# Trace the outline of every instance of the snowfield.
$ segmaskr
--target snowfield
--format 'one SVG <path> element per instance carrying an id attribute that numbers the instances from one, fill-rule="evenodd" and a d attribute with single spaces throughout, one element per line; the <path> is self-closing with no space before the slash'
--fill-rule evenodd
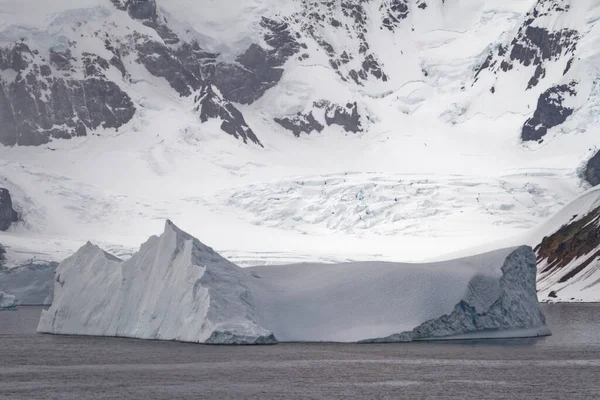
<path id="1" fill-rule="evenodd" d="M 477 338 L 538 336 L 550 334 L 535 293 L 536 257 L 529 247 L 513 248 L 446 262 L 427 264 L 367 263 L 290 265 L 282 267 L 239 268 L 168 221 L 161 237 L 152 236 L 128 261 L 123 261 L 88 243 L 58 266 L 55 278 L 55 297 L 52 306 L 43 312 L 37 332 L 64 334 L 115 336 L 221 344 L 270 344 L 278 341 L 387 342 L 438 339 L 467 334 Z"/>

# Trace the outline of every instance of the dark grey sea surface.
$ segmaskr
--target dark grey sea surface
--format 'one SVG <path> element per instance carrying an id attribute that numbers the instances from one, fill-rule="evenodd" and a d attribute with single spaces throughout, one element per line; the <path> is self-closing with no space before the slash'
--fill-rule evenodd
<path id="1" fill-rule="evenodd" d="M 41 307 L 22 307 L 17 311 L 0 312 L 0 399 L 324 399 L 600 399 L 600 304 L 558 304 L 543 306 L 554 336 L 532 339 L 367 345 L 341 344 L 287 344 L 253 347 L 210 346 L 181 343 L 93 337 L 66 337 L 35 334 Z"/>

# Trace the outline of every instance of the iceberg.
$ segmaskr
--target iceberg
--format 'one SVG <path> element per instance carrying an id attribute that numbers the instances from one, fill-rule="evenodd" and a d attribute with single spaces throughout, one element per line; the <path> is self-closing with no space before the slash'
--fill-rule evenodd
<path id="1" fill-rule="evenodd" d="M 535 256 L 530 246 L 505 249 L 455 260 L 425 264 L 366 262 L 335 264 L 306 264 L 241 268 L 222 257 L 212 249 L 167 221 L 161 237 L 152 236 L 130 259 L 122 261 L 89 242 L 57 267 L 54 280 L 54 302 L 50 308 L 42 312 L 37 332 L 57 334 L 113 336 L 194 342 L 212 344 L 267 344 L 298 341 L 361 342 L 397 342 L 419 340 L 464 338 L 529 337 L 550 334 L 536 295 L 536 273 Z"/>
<path id="2" fill-rule="evenodd" d="M 17 309 L 16 308 L 17 304 L 17 300 L 15 296 L 9 295 L 1 291 L 0 292 L 0 311 Z"/>
<path id="3" fill-rule="evenodd" d="M 57 264 L 54 262 L 40 262 L 36 263 L 31 263 L 11 268 L 0 267 L 0 291 L 4 291 L 5 293 L 16 297 L 19 305 L 51 305 L 53 296 L 53 277 Z"/>

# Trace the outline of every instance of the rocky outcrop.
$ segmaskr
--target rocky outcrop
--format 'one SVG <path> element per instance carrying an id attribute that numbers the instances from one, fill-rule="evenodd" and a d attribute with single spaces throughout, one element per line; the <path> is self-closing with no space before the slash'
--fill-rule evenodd
<path id="1" fill-rule="evenodd" d="M 345 131 L 350 132 L 357 133 L 362 131 L 361 117 L 358 111 L 358 106 L 356 102 L 352 103 L 347 103 L 345 107 L 327 102 L 316 103 L 317 107 L 325 108 L 325 120 L 328 126 L 338 125 L 343 127 Z"/>
<path id="2" fill-rule="evenodd" d="M 222 96 L 218 88 L 209 83 L 204 85 L 200 92 L 195 98 L 195 109 L 198 113 L 202 122 L 206 122 L 210 119 L 218 119 L 222 120 L 221 129 L 225 132 L 237 138 L 241 138 L 246 143 L 250 141 L 261 146 L 263 146 L 250 127 L 249 127 L 240 111 L 236 108 Z"/>
<path id="3" fill-rule="evenodd" d="M 585 215 L 564 225 L 550 236 L 544 237 L 540 244 L 535 248 L 538 264 L 544 267 L 539 271 L 545 275 L 553 274 L 555 276 L 561 275 L 557 283 L 565 283 L 581 274 L 594 262 L 600 258 L 600 206 Z M 561 273 L 568 266 L 573 267 Z M 578 265 L 573 265 L 574 261 Z"/>
<path id="4" fill-rule="evenodd" d="M 485 61 L 479 68 L 475 76 L 475 83 L 482 72 L 487 70 L 496 74 L 501 71 L 506 72 L 513 69 L 517 63 L 526 67 L 531 66 L 535 67 L 534 71 L 528 82 L 526 89 L 534 88 L 546 74 L 548 63 L 564 60 L 566 66 L 563 75 L 567 73 L 581 36 L 578 31 L 566 28 L 554 30 L 550 30 L 544 27 L 536 26 L 535 22 L 540 18 L 552 15 L 559 17 L 561 13 L 569 13 L 570 6 L 556 0 L 538 0 L 533 9 L 527 13 L 525 20 L 515 36 L 507 46 L 499 46 L 491 52 Z"/>
<path id="5" fill-rule="evenodd" d="M 358 85 L 363 85 L 363 82 L 372 79 L 384 81 L 388 81 L 388 75 L 384 72 L 384 67 L 370 49 L 370 45 L 367 39 L 367 34 L 369 30 L 369 15 L 365 6 L 367 0 L 355 1 L 325 2 L 321 3 L 303 0 L 303 10 L 293 17 L 296 21 L 302 21 L 300 31 L 305 35 L 316 42 L 328 56 L 330 65 L 343 81 L 352 81 Z M 332 29 L 337 30 L 343 30 L 345 35 L 358 45 L 357 51 L 353 54 L 345 48 L 336 49 L 321 32 Z M 392 9 L 396 9 L 404 4 L 403 0 L 393 1 Z M 330 16 L 339 16 L 343 18 L 341 21 Z M 382 10 L 387 6 L 383 5 Z"/>
<path id="6" fill-rule="evenodd" d="M 309 134 L 314 131 L 321 132 L 325 127 L 324 123 L 328 126 L 337 125 L 341 126 L 347 132 L 359 133 L 363 131 L 361 116 L 358 111 L 358 105 L 356 102 L 352 103 L 347 103 L 346 106 L 338 105 L 325 100 L 313 103 L 313 109 L 307 113 L 297 113 L 296 115 L 280 118 L 275 118 L 275 122 L 294 133 L 298 137 L 302 133 Z"/>
<path id="7" fill-rule="evenodd" d="M 600 151 L 598 151 L 588 162 L 585 169 L 585 178 L 592 186 L 596 186 L 600 185 Z"/>
<path id="8" fill-rule="evenodd" d="M 324 127 L 320 122 L 316 120 L 314 116 L 312 111 L 304 115 L 300 112 L 293 116 L 273 119 L 279 124 L 286 129 L 291 131 L 297 138 L 303 133 L 309 134 L 314 131 L 321 132 L 323 131 Z"/>
<path id="9" fill-rule="evenodd" d="M 89 131 L 100 127 L 109 128 L 118 128 L 131 120 L 135 112 L 135 108 L 129 96 L 116 84 L 106 78 L 103 72 L 114 64 L 100 57 L 87 54 L 81 59 L 74 59 L 68 51 L 50 51 L 50 64 L 46 62 L 37 50 L 33 50 L 22 42 L 0 50 L 0 71 L 13 71 L 12 79 L 0 79 L 0 119 L 4 128 L 0 131 L 0 143 L 8 146 L 19 145 L 27 146 L 44 144 L 55 138 L 68 138 L 87 135 Z M 69 78 L 69 73 L 76 69 L 85 70 L 86 79 Z M 52 68 L 66 73 L 61 75 L 52 74 Z"/>
<path id="10" fill-rule="evenodd" d="M 152 40 L 146 37 L 141 37 L 136 40 L 137 44 L 136 48 L 138 53 L 138 61 L 145 66 L 152 75 L 166 79 L 174 90 L 175 90 L 182 96 L 188 96 L 201 87 L 201 79 L 198 75 L 187 69 L 174 51 L 163 44 Z"/>
<path id="11" fill-rule="evenodd" d="M 558 85 L 550 88 L 540 95 L 534 115 L 526 121 L 522 129 L 521 137 L 523 141 L 542 141 L 548 130 L 564 123 L 574 110 L 565 105 L 565 101 L 568 97 L 577 96 L 576 92 L 577 82 L 574 81 L 568 84 Z"/>
<path id="12" fill-rule="evenodd" d="M 135 19 L 144 20 L 155 20 L 157 17 L 157 6 L 155 0 L 126 0 L 126 8 L 130 16 Z"/>
<path id="13" fill-rule="evenodd" d="M 6 231 L 11 225 L 13 223 L 18 221 L 18 213 L 13 209 L 13 205 L 12 200 L 10 194 L 8 190 L 4 188 L 0 188 L 0 231 Z M 3 248 L 0 251 L 0 255 L 5 252 Z"/>
<path id="14" fill-rule="evenodd" d="M 274 86 L 280 81 L 283 74 L 283 66 L 287 60 L 299 51 L 301 45 L 285 21 L 277 21 L 263 17 L 260 25 L 265 31 L 264 36 L 265 42 L 270 46 L 269 50 L 254 43 L 243 53 L 236 58 L 239 64 L 225 63 L 218 63 L 215 67 L 213 73 L 208 77 L 214 85 L 218 87 L 226 100 L 244 104 L 251 104 L 263 95 L 266 91 Z"/>

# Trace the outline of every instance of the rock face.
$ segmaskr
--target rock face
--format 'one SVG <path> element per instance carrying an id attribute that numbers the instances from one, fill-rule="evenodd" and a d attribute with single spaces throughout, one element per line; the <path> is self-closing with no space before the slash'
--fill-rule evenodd
<path id="1" fill-rule="evenodd" d="M 214 85 L 206 84 L 195 98 L 196 110 L 200 115 L 201 122 L 207 122 L 208 120 L 218 118 L 222 120 L 221 129 L 225 132 L 237 138 L 241 138 L 246 143 L 250 141 L 261 146 L 262 145 L 252 130 L 247 124 L 241 112 L 229 102 L 223 98 L 220 92 Z"/>
<path id="2" fill-rule="evenodd" d="M 275 122 L 276 122 L 283 127 L 288 130 L 292 131 L 295 136 L 299 137 L 303 133 L 309 134 L 314 131 L 320 132 L 323 131 L 324 127 L 320 122 L 316 120 L 314 116 L 312 111 L 306 114 L 299 113 L 293 116 L 281 118 L 275 118 Z"/>
<path id="3" fill-rule="evenodd" d="M 43 312 L 37 331 L 49 333 L 116 336 L 209 343 L 238 344 L 256 344 L 273 343 L 275 339 L 272 333 L 257 324 L 252 295 L 245 284 L 250 274 L 224 259 L 213 250 L 179 229 L 168 220 L 163 235 L 151 237 L 130 260 L 123 261 L 88 243 L 74 255 L 61 263 L 56 270 L 53 307 Z"/>
<path id="4" fill-rule="evenodd" d="M 275 118 L 275 121 L 284 128 L 291 131 L 298 137 L 302 133 L 309 134 L 314 131 L 321 132 L 326 126 L 339 125 L 347 132 L 357 133 L 363 131 L 361 116 L 358 111 L 358 105 L 356 102 L 352 103 L 347 103 L 346 106 L 337 105 L 326 100 L 318 101 L 313 103 L 313 109 L 307 113 L 297 113 L 296 115 L 280 118 Z"/>
<path id="5" fill-rule="evenodd" d="M 593 186 L 600 185 L 600 150 L 589 160 L 586 166 L 585 173 L 585 177 L 588 182 Z"/>
<path id="6" fill-rule="evenodd" d="M 352 103 L 348 103 L 345 107 L 327 103 L 325 103 L 326 109 L 325 118 L 327 125 L 338 125 L 343 127 L 345 131 L 356 133 L 362 131 L 360 116 L 358 112 L 358 106 L 356 102 Z"/>
<path id="7" fill-rule="evenodd" d="M 18 222 L 18 214 L 13 208 L 12 200 L 10 194 L 8 190 L 0 187 L 0 231 L 6 231 L 10 226 L 14 222 Z"/>
<path id="8" fill-rule="evenodd" d="M 585 301 L 596 302 L 600 300 L 598 289 L 600 288 L 600 191 L 594 189 L 589 191 L 574 201 L 547 223 L 548 228 L 542 226 L 543 238 L 536 239 L 538 243 L 535 248 L 538 266 L 538 292 L 541 300 L 558 301 Z"/>
<path id="9" fill-rule="evenodd" d="M 533 116 L 526 121 L 523 127 L 521 137 L 523 141 L 541 141 L 549 129 L 562 124 L 575 111 L 564 104 L 566 98 L 570 96 L 576 96 L 576 92 L 577 82 L 572 82 L 568 85 L 561 85 L 555 86 L 547 90 L 539 97 L 536 109 Z"/>
<path id="10" fill-rule="evenodd" d="M 74 59 L 68 51 L 51 51 L 50 56 L 50 64 L 45 61 L 37 50 L 31 50 L 25 43 L 18 43 L 13 46 L 0 49 L 0 71 L 13 71 L 13 79 L 0 78 L 0 118 L 3 128 L 0 132 L 0 143 L 9 146 L 17 145 L 30 146 L 45 144 L 53 138 L 68 138 L 85 135 L 98 127 L 117 128 L 128 122 L 135 113 L 135 108 L 129 96 L 120 89 L 118 85 L 106 78 L 104 72 L 111 67 L 111 62 L 100 57 L 89 54 L 80 59 Z M 85 71 L 86 79 L 68 78 L 69 73 L 76 68 Z M 52 74 L 52 68 L 65 72 L 65 76 Z"/>
<path id="11" fill-rule="evenodd" d="M 500 46 L 491 52 L 488 57 L 478 70 L 475 76 L 475 82 L 483 71 L 489 70 L 495 74 L 510 71 L 520 65 L 527 67 L 531 66 L 535 67 L 525 89 L 529 90 L 538 85 L 541 79 L 546 76 L 548 64 L 560 62 L 565 66 L 563 75 L 567 73 L 570 67 L 581 36 L 578 31 L 566 28 L 554 30 L 550 30 L 541 26 L 537 26 L 537 22 L 551 16 L 558 19 L 564 14 L 569 13 L 571 7 L 558 0 L 538 0 L 533 9 L 526 14 L 524 22 L 508 46 Z"/>
<path id="12" fill-rule="evenodd" d="M 256 44 L 252 44 L 244 53 L 237 57 L 238 64 L 222 63 L 217 64 L 212 75 L 208 76 L 212 83 L 218 87 L 226 100 L 244 104 L 251 104 L 259 98 L 269 89 L 276 85 L 280 80 L 283 74 L 283 66 L 287 60 L 298 52 L 301 46 L 291 31 L 289 25 L 284 21 L 276 21 L 263 17 L 260 25 L 264 30 L 264 40 L 272 48 L 266 49 Z"/>
<path id="13" fill-rule="evenodd" d="M 131 17 L 135 19 L 146 20 L 155 20 L 157 16 L 157 6 L 155 0 L 128 0 L 126 5 L 128 13 Z"/>
<path id="14" fill-rule="evenodd" d="M 552 235 L 544 238 L 540 244 L 535 248 L 538 258 L 538 263 L 544 266 L 540 273 L 547 274 L 559 274 L 561 270 L 565 271 L 557 282 L 564 283 L 574 278 L 594 262 L 597 262 L 600 257 L 600 207 L 597 207 L 581 218 L 567 224 L 563 226 Z M 574 268 L 570 268 L 575 260 L 578 265 Z"/>
<path id="15" fill-rule="evenodd" d="M 367 1 L 354 1 L 326 2 L 320 3 L 307 0 L 302 0 L 303 10 L 292 18 L 303 21 L 301 29 L 302 33 L 316 42 L 329 58 L 329 64 L 343 81 L 351 82 L 362 87 L 365 81 L 372 79 L 384 82 L 388 81 L 388 76 L 385 72 L 384 66 L 373 52 L 367 38 L 369 31 L 369 14 Z M 351 55 L 344 46 L 334 46 L 322 32 L 331 29 L 342 32 L 356 45 L 357 51 Z M 402 0 L 395 0 L 388 8 L 387 1 L 382 5 L 380 11 L 389 15 L 394 15 L 407 4 Z M 391 30 L 395 29 L 388 18 L 383 23 Z"/>

